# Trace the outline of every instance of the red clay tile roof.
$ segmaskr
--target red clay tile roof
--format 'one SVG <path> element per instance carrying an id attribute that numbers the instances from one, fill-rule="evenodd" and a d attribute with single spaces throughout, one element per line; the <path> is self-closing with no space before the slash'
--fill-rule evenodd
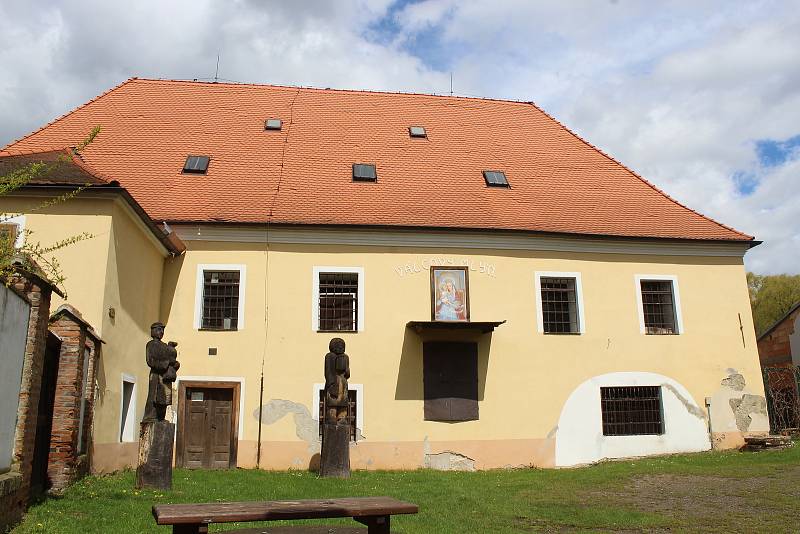
<path id="1" fill-rule="evenodd" d="M 154 219 L 176 222 L 222 221 L 226 222 L 476 228 L 704 240 L 751 240 L 749 236 L 718 223 L 674 201 L 657 188 L 583 140 L 531 103 L 441 96 L 252 85 L 131 79 L 0 151 L 0 156 L 57 149 L 77 144 L 98 124 L 103 130 L 81 153 L 83 162 L 105 178 L 119 181 Z M 353 183 L 352 163 L 375 163 L 378 177 L 377 183 Z M 209 155 L 211 159 L 207 175 L 181 173 L 187 155 Z M 487 188 L 482 170 L 504 170 L 511 188 Z M 264 121 L 270 117 L 284 120 L 281 131 L 264 131 Z M 425 126 L 428 138 L 410 138 L 408 126 Z"/>

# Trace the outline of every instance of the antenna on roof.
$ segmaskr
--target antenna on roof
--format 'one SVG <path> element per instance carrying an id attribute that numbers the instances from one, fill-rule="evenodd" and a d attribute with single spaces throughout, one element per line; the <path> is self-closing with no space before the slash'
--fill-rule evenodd
<path id="1" fill-rule="evenodd" d="M 451 71 L 450 76 L 450 96 L 453 96 L 453 74 Z"/>
<path id="2" fill-rule="evenodd" d="M 220 54 L 218 50 L 218 53 L 216 67 L 214 81 L 216 84 L 218 81 L 218 74 L 219 68 Z"/>

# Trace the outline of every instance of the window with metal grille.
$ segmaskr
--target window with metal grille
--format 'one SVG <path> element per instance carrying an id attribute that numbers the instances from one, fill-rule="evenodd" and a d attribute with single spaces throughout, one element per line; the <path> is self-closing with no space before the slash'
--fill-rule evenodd
<path id="1" fill-rule="evenodd" d="M 576 287 L 576 279 L 567 277 L 540 277 L 543 331 L 547 333 L 580 333 L 578 315 L 578 309 Z"/>
<path id="2" fill-rule="evenodd" d="M 203 306 L 201 328 L 215 330 L 238 330 L 238 324 L 240 271 L 204 271 L 203 300 Z"/>
<path id="3" fill-rule="evenodd" d="M 601 403 L 603 434 L 607 436 L 636 435 L 657 435 L 664 434 L 664 427 L 661 390 L 660 386 L 615 386 L 613 387 L 601 387 Z"/>
<path id="4" fill-rule="evenodd" d="M 642 309 L 646 334 L 678 334 L 676 327 L 674 299 L 672 282 L 668 280 L 640 280 L 641 287 Z"/>
<path id="5" fill-rule="evenodd" d="M 319 273 L 319 331 L 356 331 L 358 327 L 358 273 Z"/>
<path id="6" fill-rule="evenodd" d="M 357 410 L 357 390 L 348 390 L 348 418 L 350 425 L 350 441 L 357 441 L 357 422 L 356 418 Z M 323 435 L 324 413 L 324 389 L 320 389 L 318 392 L 319 434 L 320 440 L 321 442 Z"/>

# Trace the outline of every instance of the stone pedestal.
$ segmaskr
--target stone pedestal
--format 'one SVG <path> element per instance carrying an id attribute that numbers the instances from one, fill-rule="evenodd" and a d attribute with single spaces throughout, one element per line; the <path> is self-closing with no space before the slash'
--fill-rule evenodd
<path id="1" fill-rule="evenodd" d="M 345 421 L 339 424 L 333 424 L 325 423 L 323 426 L 323 438 L 320 462 L 320 473 L 321 477 L 349 478 L 350 474 L 349 442 L 350 440 L 350 425 Z"/>
<path id="2" fill-rule="evenodd" d="M 159 421 L 155 422 L 140 422 L 140 432 L 138 462 L 136 484 L 136 488 L 172 489 L 172 471 L 173 449 L 175 430 L 175 425 L 167 421 Z"/>

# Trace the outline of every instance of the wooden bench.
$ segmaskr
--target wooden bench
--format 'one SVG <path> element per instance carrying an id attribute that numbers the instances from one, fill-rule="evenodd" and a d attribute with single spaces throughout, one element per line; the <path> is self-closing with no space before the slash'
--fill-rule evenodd
<path id="1" fill-rule="evenodd" d="M 391 514 L 418 514 L 418 505 L 383 496 L 379 497 L 325 499 L 317 500 L 273 501 L 191 504 L 154 505 L 152 509 L 157 525 L 173 525 L 173 534 L 184 534 L 207 533 L 209 524 L 216 523 L 335 518 L 350 517 L 367 526 L 369 534 L 389 534 Z"/>

